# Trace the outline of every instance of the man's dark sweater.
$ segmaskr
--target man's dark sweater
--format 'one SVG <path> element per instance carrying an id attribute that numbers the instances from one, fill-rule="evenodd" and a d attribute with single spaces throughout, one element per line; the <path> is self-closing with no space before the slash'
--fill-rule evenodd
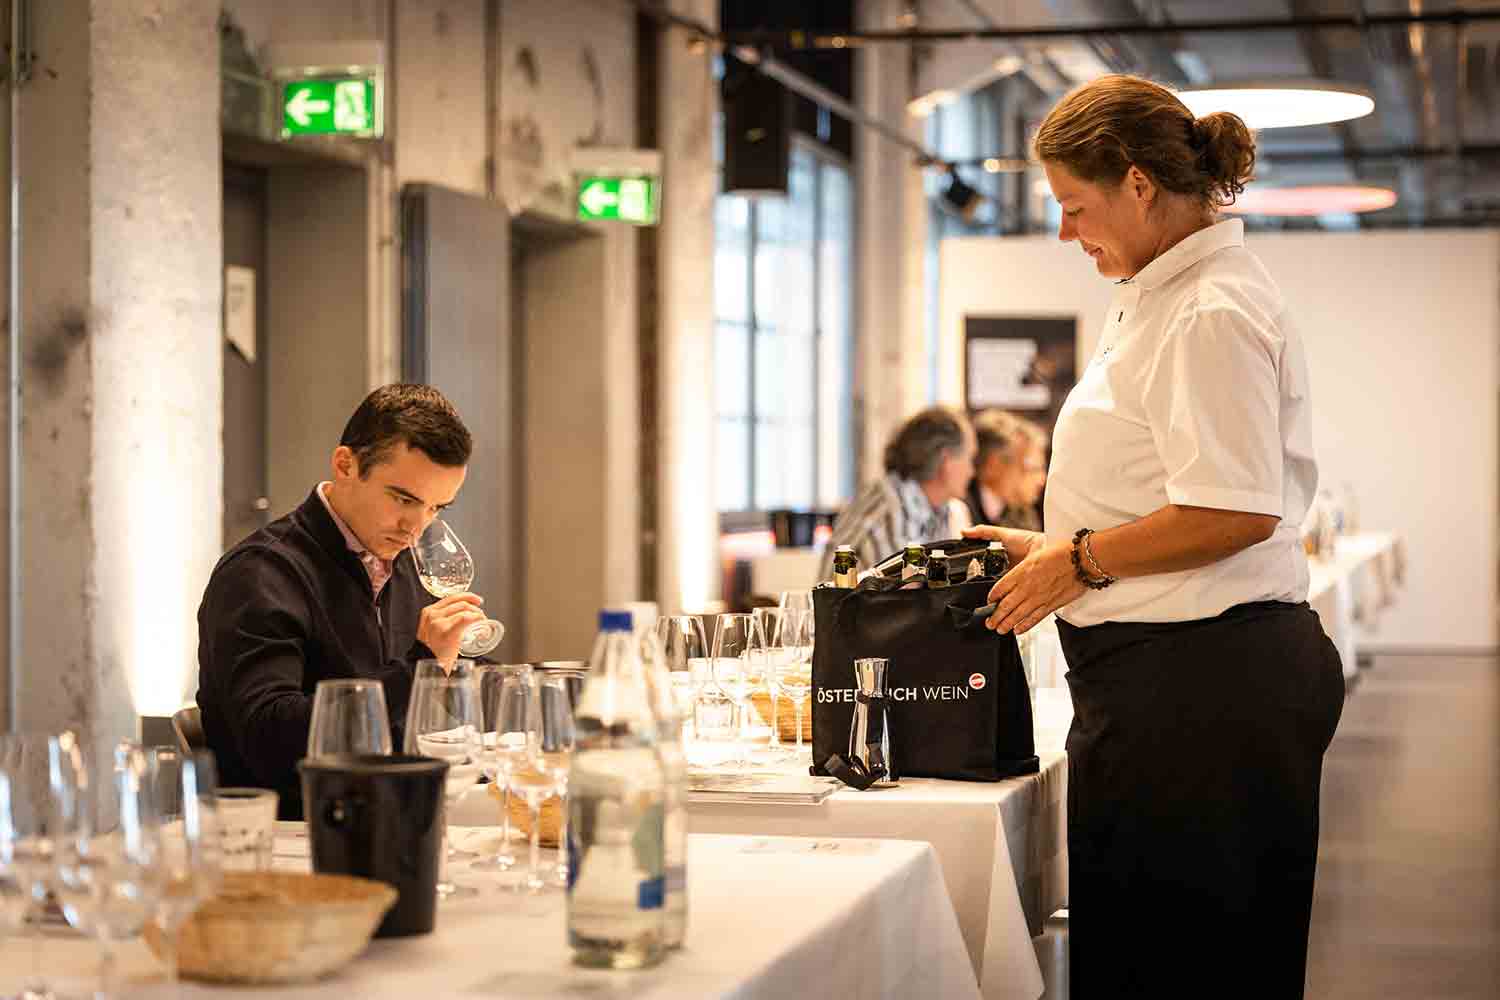
<path id="1" fill-rule="evenodd" d="M 315 687 L 321 679 L 364 677 L 382 679 L 397 751 L 416 660 L 433 655 L 415 636 L 421 609 L 435 600 L 421 588 L 409 550 L 400 553 L 376 603 L 367 573 L 315 491 L 301 506 L 245 539 L 223 556 L 212 574 L 199 610 L 199 703 L 207 743 L 216 756 L 221 786 L 267 787 L 279 792 L 282 819 L 302 819 L 300 785 L 295 765 L 305 754 Z"/>

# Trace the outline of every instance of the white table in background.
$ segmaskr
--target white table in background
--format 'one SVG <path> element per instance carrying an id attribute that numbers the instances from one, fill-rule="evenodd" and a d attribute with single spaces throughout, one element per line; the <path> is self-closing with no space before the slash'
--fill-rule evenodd
<path id="1" fill-rule="evenodd" d="M 1356 675 L 1362 643 L 1377 629 L 1380 613 L 1389 606 L 1404 575 L 1399 538 L 1389 533 L 1368 532 L 1338 537 L 1333 555 L 1309 560 L 1309 605 L 1319 616 L 1325 630 L 1340 652 L 1346 678 Z M 1037 689 L 1066 688 L 1064 677 L 1067 669 L 1053 616 L 1048 616 L 1022 644 L 1029 673 Z"/>
<path id="2" fill-rule="evenodd" d="M 693 802 L 689 809 L 691 829 L 696 833 L 878 838 L 929 841 L 935 849 L 983 995 L 988 1000 L 1035 1000 L 1044 988 L 1032 941 L 1046 917 L 1067 903 L 1066 820 L 1066 756 L 1056 751 L 1042 753 L 1041 773 L 994 783 L 903 778 L 897 787 L 861 792 L 843 788 L 817 807 Z"/>
<path id="3" fill-rule="evenodd" d="M 1402 577 L 1400 542 L 1394 534 L 1373 532 L 1338 537 L 1332 556 L 1309 560 L 1310 583 L 1309 604 L 1318 615 L 1326 632 L 1339 650 L 1345 676 L 1352 677 L 1357 673 L 1361 642 L 1377 628 L 1380 612 L 1391 603 Z"/>
<path id="4" fill-rule="evenodd" d="M 184 996 L 193 999 L 262 997 L 290 1000 L 517 998 L 615 995 L 646 998 L 781 998 L 793 996 L 911 998 L 977 998 L 974 976 L 932 847 L 916 842 L 693 836 L 689 848 L 690 923 L 686 946 L 655 969 L 633 972 L 600 972 L 572 967 L 565 941 L 564 898 L 560 890 L 530 898 L 503 891 L 504 878 L 456 869 L 456 880 L 483 888 L 480 898 L 440 904 L 437 930 L 430 935 L 373 941 L 367 951 L 334 976 L 315 983 L 278 987 L 185 985 Z M 97 951 L 88 939 L 51 935 L 44 941 L 44 967 L 57 986 L 90 988 Z M 168 998 L 158 967 L 143 944 L 137 941 L 119 947 L 123 998 Z M 0 953 L 0 990 L 17 990 L 30 962 L 30 944 L 12 939 Z"/>

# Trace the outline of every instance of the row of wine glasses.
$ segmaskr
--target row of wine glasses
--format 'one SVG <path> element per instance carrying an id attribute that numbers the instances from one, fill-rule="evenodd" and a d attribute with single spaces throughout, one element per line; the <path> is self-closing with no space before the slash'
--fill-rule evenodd
<path id="1" fill-rule="evenodd" d="M 532 669 L 529 665 L 479 665 L 461 658 L 449 669 L 430 659 L 418 663 L 404 725 L 404 751 L 449 762 L 444 796 L 449 809 L 485 775 L 502 793 L 502 838 L 497 853 L 470 866 L 479 871 L 505 871 L 516 863 L 510 852 L 510 796 L 519 797 L 530 809 L 530 864 L 520 887 L 536 892 L 548 885 L 566 885 L 566 859 L 562 852 L 552 874 L 543 873 L 539 859 L 540 812 L 547 797 L 566 795 L 568 769 L 573 743 L 573 708 L 566 677 Z M 320 682 L 315 697 L 308 747 L 309 757 L 354 753 L 390 754 L 392 744 L 382 684 L 377 680 L 340 680 Z M 473 857 L 473 853 L 456 849 L 445 835 L 444 870 L 437 887 L 441 898 L 473 896 L 478 890 L 454 882 L 448 871 L 453 860 Z"/>
<path id="2" fill-rule="evenodd" d="M 715 620 L 712 648 L 705 640 L 701 620 L 696 616 L 665 617 L 657 623 L 656 641 L 672 677 L 673 690 L 679 710 L 693 721 L 693 733 L 698 742 L 723 741 L 732 744 L 735 755 L 729 762 L 742 766 L 755 763 L 747 750 L 755 741 L 754 695 L 763 691 L 770 697 L 772 710 L 770 744 L 765 752 L 772 760 L 803 752 L 802 721 L 805 700 L 810 690 L 814 625 L 807 592 L 790 592 L 783 596 L 782 607 L 758 609 L 751 614 L 720 614 Z M 792 701 L 795 714 L 796 744 L 790 750 L 781 745 L 777 723 L 778 701 L 782 696 Z"/>
<path id="3" fill-rule="evenodd" d="M 173 748 L 144 748 L 128 742 L 114 748 L 111 760 L 95 760 L 73 732 L 52 735 L 13 734 L 0 738 L 0 882 L 4 933 L 29 922 L 33 928 L 32 972 L 23 994 L 37 999 L 54 997 L 40 970 L 40 935 L 49 899 L 55 899 L 69 925 L 96 938 L 101 952 L 98 997 L 114 993 L 114 944 L 134 938 L 154 923 L 164 953 L 169 987 L 177 989 L 176 940 L 182 924 L 219 886 L 222 864 L 213 761 L 208 754 L 184 754 Z"/>

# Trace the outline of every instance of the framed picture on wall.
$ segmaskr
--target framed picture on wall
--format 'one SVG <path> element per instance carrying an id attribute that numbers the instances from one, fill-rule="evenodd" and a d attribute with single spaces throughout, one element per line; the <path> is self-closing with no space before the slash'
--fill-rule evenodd
<path id="1" fill-rule="evenodd" d="M 1063 401 L 1076 382 L 1076 317 L 1020 317 L 968 315 L 964 322 L 964 394 L 969 413 L 995 408 L 1014 412 L 1043 426 L 1051 434 Z"/>

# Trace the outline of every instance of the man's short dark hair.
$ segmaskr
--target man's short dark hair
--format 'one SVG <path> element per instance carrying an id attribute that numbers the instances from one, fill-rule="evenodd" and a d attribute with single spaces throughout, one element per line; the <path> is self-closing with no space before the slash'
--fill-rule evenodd
<path id="1" fill-rule="evenodd" d="M 372 391 L 349 418 L 339 443 L 353 451 L 358 461 L 361 479 L 399 444 L 421 451 L 436 464 L 453 467 L 467 465 L 472 451 L 472 437 L 451 403 L 437 388 L 422 384 L 389 384 Z"/>

